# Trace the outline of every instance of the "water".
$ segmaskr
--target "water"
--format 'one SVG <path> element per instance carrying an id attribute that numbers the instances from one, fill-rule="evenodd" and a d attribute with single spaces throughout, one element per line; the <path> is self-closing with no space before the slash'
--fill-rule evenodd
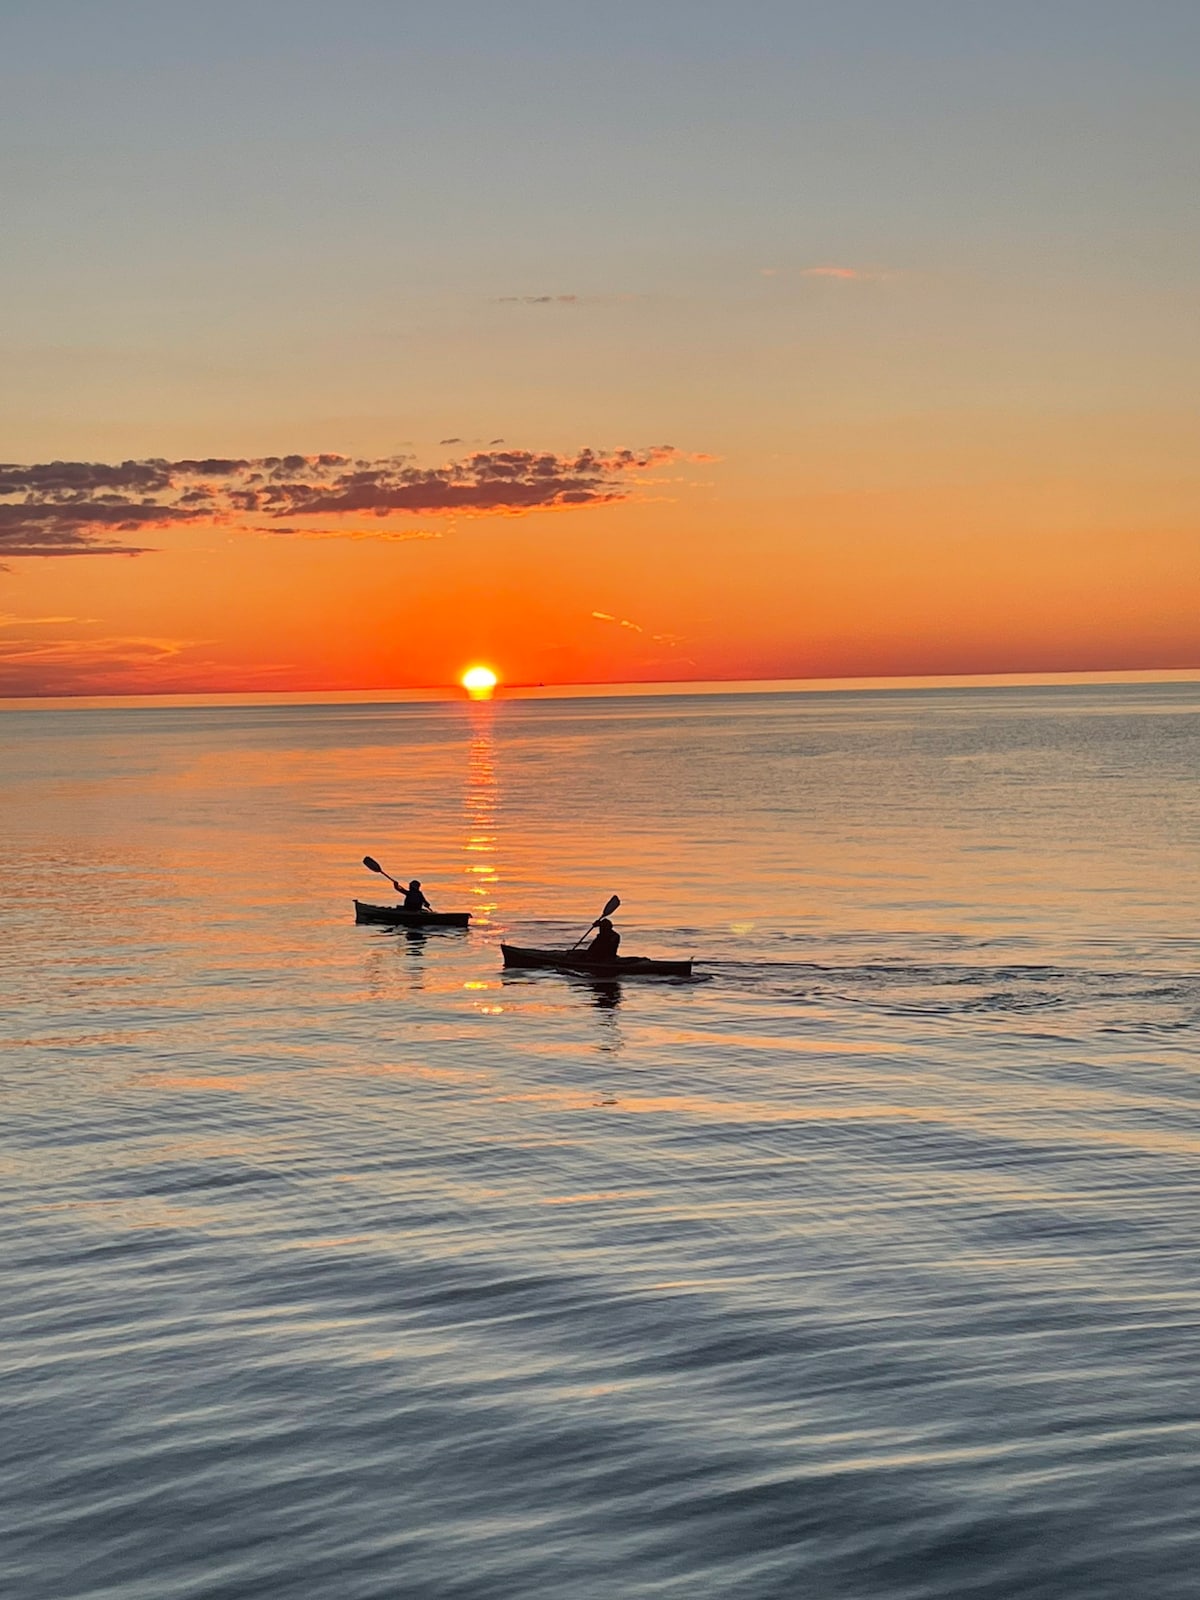
<path id="1" fill-rule="evenodd" d="M 5 1114 L 0 1156 L 1 1590 L 8 1600 L 573 1597 L 1194 1599 L 1200 1567 L 1200 1248 L 1196 1243 L 1200 689 L 1179 686 L 296 708 L 11 712 L 0 715 L 0 1076 Z M 698 980 L 609 983 L 501 972 L 498 943 L 572 941 L 616 890 L 626 951 L 697 955 Z M 423 880 L 435 906 L 475 910 L 470 934 L 398 935 L 352 924 L 350 898 L 381 899 L 362 854 Z"/>

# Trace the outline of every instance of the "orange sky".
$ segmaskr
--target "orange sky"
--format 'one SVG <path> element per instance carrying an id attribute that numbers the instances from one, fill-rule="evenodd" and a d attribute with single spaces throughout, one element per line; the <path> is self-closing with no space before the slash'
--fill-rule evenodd
<path id="1" fill-rule="evenodd" d="M 1144 29 L 1118 8 L 1102 8 L 1082 54 L 1076 31 L 1033 9 L 996 28 L 983 8 L 955 19 L 863 0 L 873 24 L 776 7 L 753 36 L 720 7 L 700 30 L 687 6 L 667 6 L 627 42 L 561 18 L 520 39 L 476 7 L 472 48 L 438 15 L 376 16 L 372 39 L 305 40 L 255 12 L 234 41 L 165 13 L 122 33 L 117 0 L 103 28 L 84 17 L 68 39 L 31 9 L 0 63 L 0 120 L 16 139 L 0 332 L 0 695 L 411 688 L 451 682 L 480 659 L 512 684 L 1200 668 L 1200 335 L 1194 313 L 1198 229 L 1182 152 L 1200 138 L 1187 27 Z M 206 462 L 240 461 L 239 475 L 171 470 L 154 486 L 108 479 L 86 464 Z M 285 455 L 345 457 L 349 464 L 295 473 L 273 501 L 251 482 L 255 462 Z M 358 462 L 377 479 L 362 495 L 338 479 Z M 68 463 L 56 486 L 24 466 Z M 139 504 L 158 495 L 167 509 L 158 523 Z"/>
<path id="2" fill-rule="evenodd" d="M 143 554 L 13 559 L 1 581 L 0 688 L 5 694 L 393 688 L 454 682 L 475 659 L 489 662 L 507 682 L 561 683 L 653 679 L 775 678 L 1191 667 L 1200 664 L 1200 563 L 1195 531 L 1177 490 L 1098 453 L 1066 479 L 1030 464 L 990 476 L 987 441 L 967 436 L 953 456 L 886 465 L 887 441 L 862 440 L 870 481 L 859 488 L 844 454 L 796 462 L 740 458 L 736 451 L 715 462 L 673 461 L 646 473 L 619 502 L 520 514 L 340 519 L 361 537 L 334 537 L 325 516 L 320 537 L 243 530 L 240 522 L 142 530 Z"/>

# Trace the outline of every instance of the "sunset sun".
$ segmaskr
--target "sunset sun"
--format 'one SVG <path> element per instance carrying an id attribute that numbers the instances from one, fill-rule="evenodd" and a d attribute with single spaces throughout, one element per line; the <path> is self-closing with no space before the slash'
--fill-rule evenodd
<path id="1" fill-rule="evenodd" d="M 497 674 L 490 668 L 482 665 L 475 665 L 465 671 L 460 681 L 463 687 L 474 695 L 488 695 L 494 690 L 498 682 Z"/>

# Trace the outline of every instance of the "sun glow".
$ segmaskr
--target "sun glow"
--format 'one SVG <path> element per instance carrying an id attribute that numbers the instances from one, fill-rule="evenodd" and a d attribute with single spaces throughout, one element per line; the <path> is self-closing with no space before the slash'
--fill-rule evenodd
<path id="1" fill-rule="evenodd" d="M 461 684 L 472 696 L 485 697 L 490 695 L 497 685 L 498 681 L 497 673 L 485 666 L 477 665 L 468 669 L 461 678 Z"/>

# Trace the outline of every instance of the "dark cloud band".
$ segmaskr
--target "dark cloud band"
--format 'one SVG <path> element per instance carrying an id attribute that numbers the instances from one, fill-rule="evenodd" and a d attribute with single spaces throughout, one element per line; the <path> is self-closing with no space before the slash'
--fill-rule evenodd
<path id="1" fill-rule="evenodd" d="M 601 504 L 628 498 L 636 485 L 636 473 L 676 457 L 673 447 L 659 446 L 639 451 L 583 450 L 572 456 L 510 449 L 487 449 L 438 467 L 418 467 L 408 458 L 357 459 L 335 455 L 128 461 L 117 464 L 60 461 L 29 466 L 0 465 L 0 555 L 139 554 L 148 547 L 124 537 L 197 521 L 235 523 L 247 517 L 279 522 L 281 534 L 302 517 L 339 518 L 462 514 L 518 514 L 540 509 Z M 361 528 L 345 528 L 348 535 L 362 536 Z"/>

